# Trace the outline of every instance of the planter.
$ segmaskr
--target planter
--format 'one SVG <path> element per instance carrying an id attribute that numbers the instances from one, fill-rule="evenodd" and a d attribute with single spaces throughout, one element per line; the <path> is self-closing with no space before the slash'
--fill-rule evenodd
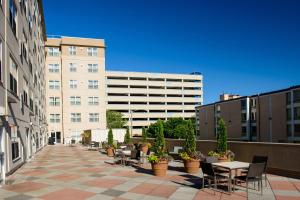
<path id="1" fill-rule="evenodd" d="M 200 164 L 200 160 L 193 159 L 191 160 L 183 160 L 184 164 L 185 171 L 188 173 L 193 174 L 197 174 L 199 171 Z"/>
<path id="2" fill-rule="evenodd" d="M 141 145 L 141 146 L 140 150 L 145 154 L 147 154 L 149 147 L 148 149 L 148 145 Z"/>
<path id="3" fill-rule="evenodd" d="M 228 162 L 229 160 L 230 159 L 226 156 L 221 156 L 223 157 L 218 157 L 218 161 L 221 162 Z"/>
<path id="4" fill-rule="evenodd" d="M 157 176 L 161 177 L 166 175 L 166 174 L 168 167 L 168 161 L 161 161 L 157 163 L 151 163 L 152 168 L 153 172 L 154 175 Z"/>
<path id="5" fill-rule="evenodd" d="M 107 156 L 112 157 L 114 156 L 114 149 L 110 147 L 106 149 L 107 153 Z"/>

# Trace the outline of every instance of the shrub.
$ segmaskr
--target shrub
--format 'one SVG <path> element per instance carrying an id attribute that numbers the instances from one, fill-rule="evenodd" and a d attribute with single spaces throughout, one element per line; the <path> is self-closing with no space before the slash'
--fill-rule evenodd
<path id="1" fill-rule="evenodd" d="M 217 151 L 218 153 L 223 155 L 226 154 L 227 150 L 227 131 L 225 123 L 223 119 L 222 118 L 218 120 L 217 137 Z"/>
<path id="2" fill-rule="evenodd" d="M 108 136 L 108 145 L 109 147 L 113 147 L 113 144 L 114 142 L 112 129 L 109 129 Z"/>
<path id="3" fill-rule="evenodd" d="M 129 129 L 127 126 L 126 132 L 124 138 L 124 143 L 126 144 L 130 144 L 131 143 L 131 139 L 129 131 Z"/>

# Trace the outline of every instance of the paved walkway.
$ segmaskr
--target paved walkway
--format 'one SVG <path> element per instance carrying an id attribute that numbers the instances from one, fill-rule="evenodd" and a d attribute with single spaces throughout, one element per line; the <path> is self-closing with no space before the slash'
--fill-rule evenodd
<path id="1" fill-rule="evenodd" d="M 128 167 L 122 167 L 118 165 L 112 165 L 113 159 L 95 151 L 89 151 L 82 147 L 66 147 L 59 145 L 54 146 L 48 146 L 36 156 L 32 162 L 28 163 L 7 179 L 8 185 L 0 187 L 0 199 L 11 200 L 43 199 L 48 200 L 62 200 L 95 199 L 99 200 L 112 199 L 141 199 L 145 200 L 150 199 L 157 200 L 170 199 L 177 200 L 202 199 L 206 200 L 215 199 L 246 199 L 245 189 L 243 188 L 231 195 L 219 192 L 214 193 L 211 189 L 200 190 L 201 186 L 200 171 L 198 176 L 189 175 L 180 171 L 180 168 L 176 167 L 176 163 L 170 163 L 171 166 L 168 171 L 168 175 L 163 178 L 152 177 L 149 165 L 144 168 Z M 288 199 L 300 200 L 300 181 L 283 177 L 269 175 L 270 185 L 264 188 L 264 195 L 260 197 L 259 192 L 250 192 L 249 199 L 275 199 L 279 200 Z M 269 186 L 271 185 L 273 190 Z"/>

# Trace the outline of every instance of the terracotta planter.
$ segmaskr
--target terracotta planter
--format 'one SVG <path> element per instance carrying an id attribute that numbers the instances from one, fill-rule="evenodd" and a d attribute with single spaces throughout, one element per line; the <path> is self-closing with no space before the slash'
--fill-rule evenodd
<path id="1" fill-rule="evenodd" d="M 221 162 L 228 162 L 229 160 L 230 159 L 226 156 L 221 156 L 223 157 L 218 157 L 218 161 Z"/>
<path id="2" fill-rule="evenodd" d="M 166 174 L 168 167 L 168 162 L 166 161 L 161 161 L 157 163 L 151 163 L 152 168 L 153 172 L 154 175 L 157 176 L 161 177 L 166 175 Z"/>
<path id="3" fill-rule="evenodd" d="M 184 164 L 185 171 L 188 173 L 193 174 L 197 174 L 199 171 L 200 164 L 200 160 L 197 160 L 193 159 L 191 160 L 183 160 Z"/>
<path id="4" fill-rule="evenodd" d="M 110 148 L 107 148 L 106 152 L 107 150 L 107 156 L 112 157 L 114 156 L 113 148 L 109 147 Z"/>
<path id="5" fill-rule="evenodd" d="M 140 150 L 145 154 L 147 154 L 148 150 L 148 145 L 141 145 L 141 146 Z"/>

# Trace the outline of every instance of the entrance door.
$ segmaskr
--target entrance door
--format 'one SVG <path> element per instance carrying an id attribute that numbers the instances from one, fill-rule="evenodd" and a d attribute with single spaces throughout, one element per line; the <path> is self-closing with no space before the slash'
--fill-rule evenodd
<path id="1" fill-rule="evenodd" d="M 61 143 L 61 132 L 56 132 L 56 143 Z"/>

